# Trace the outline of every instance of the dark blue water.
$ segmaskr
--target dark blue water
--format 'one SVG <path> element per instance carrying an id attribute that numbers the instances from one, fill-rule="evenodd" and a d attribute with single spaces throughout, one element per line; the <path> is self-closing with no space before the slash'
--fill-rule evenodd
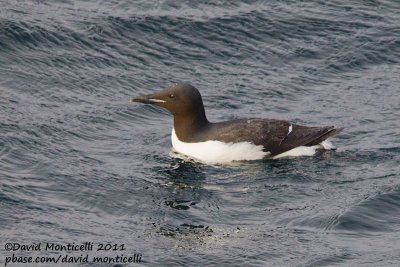
<path id="1" fill-rule="evenodd" d="M 61 244 L 87 242 L 121 244 L 126 245 L 125 256 L 141 252 L 144 266 L 400 266 L 400 2 L 396 0 L 274 1 L 93 1 L 12 1 L 0 0 L 0 263 L 4 266 L 6 256 L 12 255 L 4 249 L 7 242 L 34 243 L 55 242 Z M 190 82 L 201 91 L 209 120 L 219 121 L 242 117 L 280 118 L 307 125 L 335 125 L 346 129 L 334 141 L 338 149 L 313 156 L 241 163 L 227 166 L 209 166 L 170 158 L 172 119 L 168 112 L 149 106 L 129 103 L 130 97 L 152 92 L 181 81 Z M 15 251 L 18 256 L 50 256 L 58 253 Z M 111 266 L 91 263 L 64 266 Z M 6 266 L 30 266 L 21 262 Z M 34 264 L 33 266 L 56 266 L 52 264 Z M 106 253 L 90 252 L 90 256 Z M 112 257 L 122 253 L 111 252 Z"/>

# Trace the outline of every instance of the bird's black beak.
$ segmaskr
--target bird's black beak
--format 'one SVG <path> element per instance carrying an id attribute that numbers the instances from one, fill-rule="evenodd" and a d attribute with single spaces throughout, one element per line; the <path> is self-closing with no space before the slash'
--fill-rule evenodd
<path id="1" fill-rule="evenodd" d="M 131 99 L 131 102 L 137 102 L 147 104 L 155 104 L 164 103 L 167 101 L 160 99 L 160 97 L 156 94 L 147 94 L 149 95 L 145 95 L 134 98 Z"/>

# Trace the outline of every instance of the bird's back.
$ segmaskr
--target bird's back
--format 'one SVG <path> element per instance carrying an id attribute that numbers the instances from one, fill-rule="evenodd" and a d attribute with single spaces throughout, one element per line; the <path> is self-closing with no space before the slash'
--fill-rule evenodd
<path id="1" fill-rule="evenodd" d="M 340 132 L 343 129 L 337 129 L 332 126 L 318 127 L 310 127 L 293 124 L 283 120 L 265 119 L 239 119 L 231 121 L 215 123 L 210 124 L 209 128 L 201 132 L 196 138 L 202 141 L 212 140 L 219 141 L 226 143 L 230 143 L 249 142 L 255 145 L 262 145 L 265 151 L 270 153 L 269 156 L 274 156 L 300 146 L 313 146 L 318 144 L 330 137 Z"/>

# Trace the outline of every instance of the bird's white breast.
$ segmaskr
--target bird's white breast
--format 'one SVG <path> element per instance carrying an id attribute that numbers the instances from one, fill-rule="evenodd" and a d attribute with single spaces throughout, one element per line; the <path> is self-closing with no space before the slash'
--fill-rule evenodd
<path id="1" fill-rule="evenodd" d="M 174 128 L 172 131 L 171 137 L 173 148 L 178 152 L 186 155 L 205 163 L 225 163 L 234 161 L 249 160 L 253 160 L 262 159 L 270 153 L 268 152 L 263 152 L 263 145 L 255 145 L 249 142 L 225 143 L 218 141 L 213 140 L 195 143 L 188 143 L 180 141 L 176 135 Z"/>

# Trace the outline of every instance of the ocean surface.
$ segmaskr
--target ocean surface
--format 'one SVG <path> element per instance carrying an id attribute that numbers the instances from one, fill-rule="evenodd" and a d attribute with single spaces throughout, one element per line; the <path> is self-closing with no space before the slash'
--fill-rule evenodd
<path id="1" fill-rule="evenodd" d="M 67 0 L 0 0 L 0 264 L 4 266 L 8 257 L 49 256 L 109 256 L 142 254 L 142 263 L 125 264 L 95 263 L 34 263 L 8 262 L 9 266 L 400 266 L 400 1 L 394 0 L 224 1 Z M 189 82 L 202 92 L 208 118 L 213 122 L 239 118 L 276 118 L 311 126 L 334 125 L 346 129 L 333 140 L 337 151 L 320 151 L 316 156 L 247 162 L 212 166 L 170 157 L 172 117 L 160 108 L 128 102 L 132 97 L 162 89 L 176 82 Z M 64 245 L 85 243 L 123 245 L 124 250 L 75 252 L 45 251 L 44 246 L 49 243 Z M 9 251 L 7 244 L 41 244 L 41 251 L 22 251 L 16 245 Z"/>

